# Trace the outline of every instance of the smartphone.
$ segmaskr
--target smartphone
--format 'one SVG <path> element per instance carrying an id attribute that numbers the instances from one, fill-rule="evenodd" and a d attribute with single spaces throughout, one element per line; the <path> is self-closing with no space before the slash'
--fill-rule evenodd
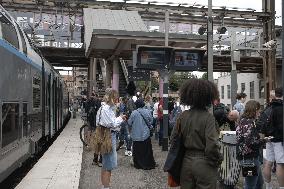
<path id="1" fill-rule="evenodd" d="M 269 137 L 264 137 L 265 140 L 270 140 L 274 138 L 273 136 L 267 136 Z"/>

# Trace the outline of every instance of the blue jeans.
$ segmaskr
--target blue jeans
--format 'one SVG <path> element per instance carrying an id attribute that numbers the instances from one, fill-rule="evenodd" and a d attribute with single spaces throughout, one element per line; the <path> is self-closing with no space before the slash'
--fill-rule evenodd
<path id="1" fill-rule="evenodd" d="M 127 124 L 126 122 L 122 122 L 120 126 L 121 126 L 120 133 L 119 132 L 119 137 L 120 141 L 124 141 L 125 139 L 126 145 L 126 149 L 129 151 L 131 151 L 132 141 L 131 137 L 130 137 L 128 129 Z"/>
<path id="2" fill-rule="evenodd" d="M 112 144 L 112 151 L 110 153 L 104 154 L 102 156 L 102 169 L 108 171 L 110 171 L 116 168 L 117 168 L 117 160 L 116 143 L 116 133 L 112 132 L 111 134 Z"/>
<path id="3" fill-rule="evenodd" d="M 262 189 L 263 183 L 264 181 L 263 180 L 262 171 L 261 171 L 259 158 L 254 158 L 256 159 L 251 159 L 251 161 L 255 161 L 254 162 L 257 167 L 258 176 L 245 177 L 244 182 L 245 180 L 244 185 L 244 189 Z"/>
<path id="4" fill-rule="evenodd" d="M 158 118 L 153 118 L 153 123 L 152 124 L 154 128 L 154 131 L 155 139 L 158 140 L 158 131 L 157 130 Z"/>

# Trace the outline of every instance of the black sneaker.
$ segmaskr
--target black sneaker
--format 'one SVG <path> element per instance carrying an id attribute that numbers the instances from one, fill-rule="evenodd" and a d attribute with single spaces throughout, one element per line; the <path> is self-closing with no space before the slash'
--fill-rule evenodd
<path id="1" fill-rule="evenodd" d="M 122 146 L 123 146 L 124 142 L 125 141 L 120 141 L 116 149 L 117 152 Z"/>
<path id="2" fill-rule="evenodd" d="M 93 160 L 92 165 L 98 165 L 98 161 L 94 161 Z"/>

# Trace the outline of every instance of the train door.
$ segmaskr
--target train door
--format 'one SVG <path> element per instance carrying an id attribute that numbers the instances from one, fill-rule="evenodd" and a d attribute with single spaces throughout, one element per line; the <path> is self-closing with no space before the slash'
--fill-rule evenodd
<path id="1" fill-rule="evenodd" d="M 57 131 L 57 82 L 55 81 L 57 81 L 56 77 L 53 81 L 53 112 L 54 116 L 53 118 L 54 122 L 54 126 L 53 128 L 56 133 Z"/>
<path id="2" fill-rule="evenodd" d="M 50 138 L 52 137 L 51 116 L 52 115 L 51 112 L 51 74 L 48 75 L 47 84 L 47 92 L 46 96 L 47 100 L 46 104 L 47 104 L 46 108 L 47 112 L 47 119 L 48 131 Z"/>
<path id="3" fill-rule="evenodd" d="M 60 117 L 60 95 L 59 84 L 59 80 L 57 77 L 57 90 L 55 91 L 57 91 L 56 95 L 57 99 L 57 104 L 56 102 L 57 106 L 56 105 L 57 108 L 57 131 L 60 127 L 60 121 L 59 123 Z"/>
<path id="4" fill-rule="evenodd" d="M 59 105 L 60 106 L 59 111 L 60 117 L 59 115 L 60 121 L 59 119 L 60 127 L 62 127 L 63 123 L 63 92 L 62 85 L 60 82 L 59 88 L 60 92 L 60 96 Z"/>
<path id="5" fill-rule="evenodd" d="M 49 111 L 50 115 L 50 126 L 49 128 L 50 132 L 50 136 L 53 136 L 54 132 L 53 133 L 54 129 L 54 105 L 53 100 L 54 102 L 54 97 L 53 92 L 54 94 L 54 89 L 53 84 L 54 86 L 53 78 L 53 74 L 50 74 L 49 86 L 50 92 L 49 96 L 50 102 L 49 101 L 50 113 Z"/>

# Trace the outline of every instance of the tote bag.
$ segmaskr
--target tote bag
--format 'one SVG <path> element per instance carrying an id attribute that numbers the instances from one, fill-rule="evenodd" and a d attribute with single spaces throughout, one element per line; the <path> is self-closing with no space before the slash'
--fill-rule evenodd
<path id="1" fill-rule="evenodd" d="M 174 136 L 173 135 L 171 146 L 168 154 L 166 160 L 164 167 L 164 171 L 169 173 L 168 183 L 171 187 L 180 185 L 180 179 L 182 163 L 184 156 L 185 152 L 185 148 L 183 142 L 181 130 L 180 119 L 179 117 L 176 123 L 176 129 L 178 130 L 178 134 Z M 172 183 L 172 186 L 169 184 Z"/>

